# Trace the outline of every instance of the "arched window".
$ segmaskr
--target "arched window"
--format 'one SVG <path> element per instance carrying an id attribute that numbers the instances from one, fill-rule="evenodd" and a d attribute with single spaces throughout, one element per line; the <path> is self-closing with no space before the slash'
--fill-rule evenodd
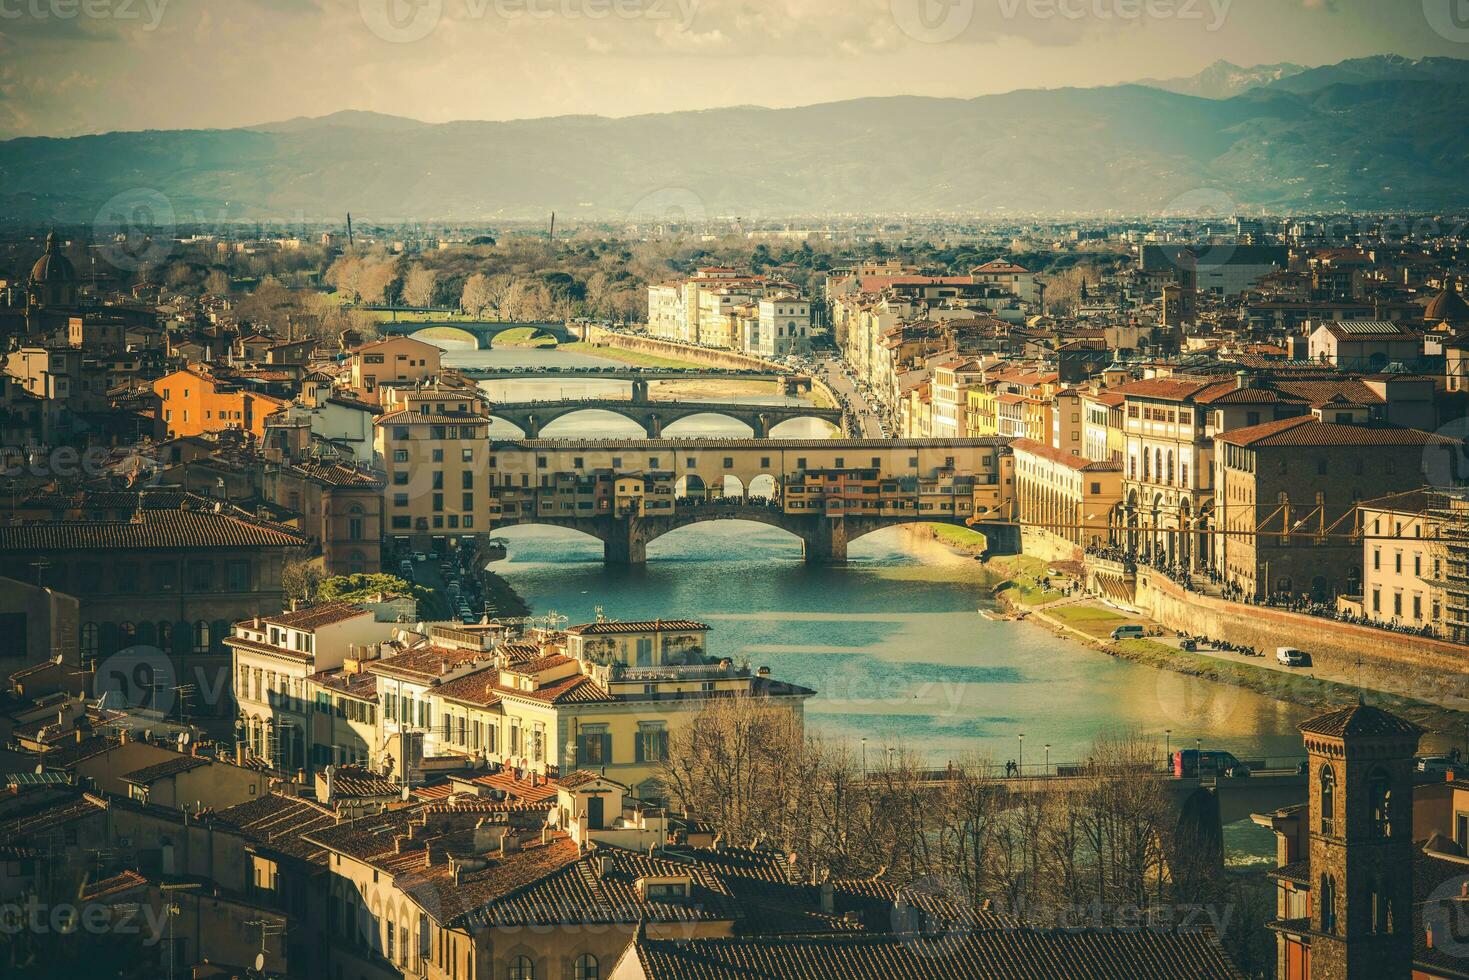
<path id="1" fill-rule="evenodd" d="M 534 968 L 532 960 L 526 956 L 522 955 L 516 957 L 509 968 L 508 980 L 534 980 Z"/>
<path id="2" fill-rule="evenodd" d="M 1389 777 L 1384 770 L 1378 769 L 1371 774 L 1368 783 L 1368 802 L 1372 833 L 1377 836 L 1386 837 L 1391 836 L 1391 793 Z"/>
<path id="3" fill-rule="evenodd" d="M 1390 901 L 1381 875 L 1374 875 L 1371 885 L 1370 904 L 1371 928 L 1374 933 L 1386 934 L 1391 931 L 1391 916 Z"/>
<path id="4" fill-rule="evenodd" d="M 1336 882 L 1332 876 L 1323 874 L 1320 879 L 1320 927 L 1322 932 L 1331 934 L 1336 932 Z"/>
<path id="5" fill-rule="evenodd" d="M 118 628 L 118 643 L 120 648 L 125 649 L 135 645 L 137 641 L 137 625 L 129 621 L 121 623 Z"/>
<path id="6" fill-rule="evenodd" d="M 99 651 L 99 640 L 97 623 L 84 623 L 80 632 L 80 652 L 85 656 L 96 656 Z"/>
<path id="7" fill-rule="evenodd" d="M 581 956 L 575 961 L 574 974 L 575 980 L 600 980 L 600 970 L 599 963 L 596 957 L 588 953 Z"/>
<path id="8" fill-rule="evenodd" d="M 1322 834 L 1330 835 L 1334 834 L 1336 778 L 1333 767 L 1328 764 L 1322 767 L 1320 774 L 1320 797 L 1321 801 L 1320 830 Z"/>
<path id="9" fill-rule="evenodd" d="M 201 620 L 194 623 L 193 634 L 193 653 L 198 654 L 207 654 L 210 650 L 210 628 L 207 621 Z"/>

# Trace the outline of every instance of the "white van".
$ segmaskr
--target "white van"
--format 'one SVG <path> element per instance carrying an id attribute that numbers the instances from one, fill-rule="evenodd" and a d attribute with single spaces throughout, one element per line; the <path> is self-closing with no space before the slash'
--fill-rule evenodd
<path id="1" fill-rule="evenodd" d="M 1134 624 L 1129 624 L 1116 627 L 1111 634 L 1112 640 L 1119 640 L 1140 639 L 1145 636 L 1145 630 L 1143 626 Z"/>
<path id="2" fill-rule="evenodd" d="M 1280 665 L 1288 667 L 1307 667 L 1311 665 L 1311 659 L 1310 655 L 1298 649 L 1287 647 L 1278 647 L 1276 658 Z"/>

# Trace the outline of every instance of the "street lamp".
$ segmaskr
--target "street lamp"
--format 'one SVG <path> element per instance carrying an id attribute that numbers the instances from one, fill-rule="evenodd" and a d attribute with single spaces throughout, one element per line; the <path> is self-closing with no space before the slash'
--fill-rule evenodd
<path id="1" fill-rule="evenodd" d="M 863 778 L 865 779 L 867 775 L 866 749 L 867 737 L 863 736 L 860 740 L 861 746 L 861 762 Z"/>
<path id="2" fill-rule="evenodd" d="M 1042 776 L 1049 775 L 1049 754 L 1051 747 L 1051 743 L 1046 743 L 1044 747 L 1045 753 L 1045 761 Z"/>
<path id="3" fill-rule="evenodd" d="M 1171 759 L 1171 728 L 1169 729 L 1165 729 L 1165 767 L 1168 760 Z"/>
<path id="4" fill-rule="evenodd" d="M 1017 763 L 1017 775 L 1023 776 L 1023 741 L 1025 737 L 1024 733 L 1018 733 L 1019 751 L 1019 755 Z"/>

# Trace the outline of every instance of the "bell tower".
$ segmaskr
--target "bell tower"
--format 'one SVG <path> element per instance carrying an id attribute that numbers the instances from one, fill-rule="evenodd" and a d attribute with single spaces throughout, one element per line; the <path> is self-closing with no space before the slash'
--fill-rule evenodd
<path id="1" fill-rule="evenodd" d="M 1412 723 L 1360 702 L 1356 705 L 1314 718 L 1302 724 L 1309 769 L 1310 980 L 1408 980 L 1411 974 L 1413 925 L 1412 771 L 1422 729 Z"/>

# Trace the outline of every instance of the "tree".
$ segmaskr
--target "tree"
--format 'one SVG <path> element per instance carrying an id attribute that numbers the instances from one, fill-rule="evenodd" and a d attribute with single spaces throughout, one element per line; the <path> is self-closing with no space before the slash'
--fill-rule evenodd
<path id="1" fill-rule="evenodd" d="M 287 560 L 282 571 L 282 587 L 288 600 L 306 603 L 313 601 L 323 577 L 323 573 L 320 564 L 312 559 L 302 558 Z"/>
<path id="2" fill-rule="evenodd" d="M 354 574 L 327 578 L 320 581 L 315 594 L 315 602 L 358 602 L 372 600 L 383 594 L 406 595 L 420 601 L 428 596 L 428 590 L 418 585 L 389 574 Z"/>
<path id="3" fill-rule="evenodd" d="M 481 318 L 494 306 L 494 295 L 488 277 L 482 273 L 476 273 L 466 281 L 461 297 L 460 306 L 465 314 L 472 317 Z"/>
<path id="4" fill-rule="evenodd" d="M 221 269 L 214 269 L 209 272 L 205 280 L 204 287 L 205 294 L 219 298 L 230 295 L 231 281 L 229 274 Z"/>
<path id="5" fill-rule="evenodd" d="M 437 273 L 420 265 L 415 265 L 408 273 L 404 283 L 403 294 L 406 304 L 411 307 L 432 307 L 435 289 L 437 284 Z"/>

